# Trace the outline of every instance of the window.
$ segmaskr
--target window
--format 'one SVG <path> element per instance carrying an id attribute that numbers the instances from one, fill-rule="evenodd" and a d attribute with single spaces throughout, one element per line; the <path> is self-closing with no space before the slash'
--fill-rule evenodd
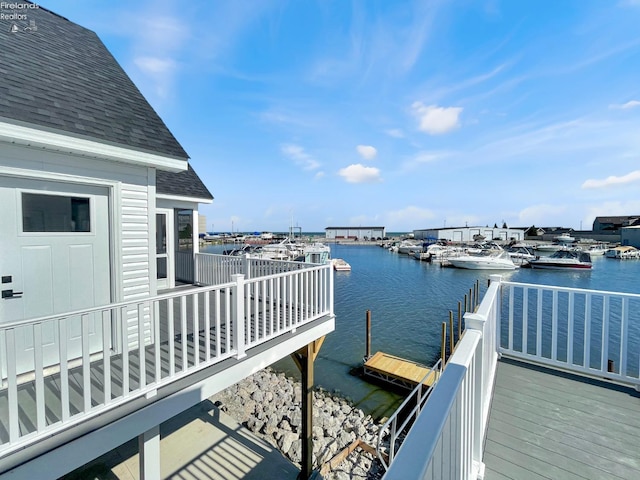
<path id="1" fill-rule="evenodd" d="M 22 193 L 22 226 L 23 232 L 91 232 L 90 209 L 90 199 L 86 198 L 54 195 Z"/>
<path id="2" fill-rule="evenodd" d="M 193 210 L 178 210 L 176 213 L 176 223 L 178 238 L 177 250 L 190 252 L 193 251 L 193 227 L 192 229 L 193 214 Z"/>

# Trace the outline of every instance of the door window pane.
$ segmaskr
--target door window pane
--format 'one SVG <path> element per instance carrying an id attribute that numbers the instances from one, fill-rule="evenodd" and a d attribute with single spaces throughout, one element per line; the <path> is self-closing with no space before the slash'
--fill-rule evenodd
<path id="1" fill-rule="evenodd" d="M 157 278 L 160 279 L 166 279 L 167 277 L 167 258 L 165 257 L 157 257 L 156 262 L 157 260 Z"/>
<path id="2" fill-rule="evenodd" d="M 193 214 L 193 210 L 179 210 L 176 214 L 176 222 L 178 237 L 177 251 L 193 252 L 193 230 L 192 226 Z"/>
<path id="3" fill-rule="evenodd" d="M 22 193 L 22 220 L 23 232 L 91 232 L 89 198 L 27 193 Z"/>
<path id="4" fill-rule="evenodd" d="M 165 254 L 167 251 L 167 218 L 166 214 L 156 214 L 156 254 Z"/>

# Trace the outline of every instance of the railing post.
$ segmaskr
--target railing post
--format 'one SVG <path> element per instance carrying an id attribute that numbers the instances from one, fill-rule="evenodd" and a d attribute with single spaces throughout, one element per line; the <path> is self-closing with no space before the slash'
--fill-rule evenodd
<path id="1" fill-rule="evenodd" d="M 252 260 L 249 255 L 244 255 L 243 262 L 244 263 L 243 272 L 246 280 L 247 279 L 253 278 L 251 276 L 251 268 Z"/>
<path id="2" fill-rule="evenodd" d="M 195 253 L 194 256 L 194 284 L 198 285 L 199 283 L 200 285 L 200 257 L 199 253 Z"/>
<path id="3" fill-rule="evenodd" d="M 245 283 L 245 277 L 241 274 L 232 274 L 232 280 L 235 284 L 232 288 L 232 300 L 231 304 L 232 310 L 231 320 L 233 325 L 233 334 L 236 352 L 236 358 L 239 359 L 246 357 L 245 348 L 245 320 L 244 297 L 245 291 L 244 287 Z"/>

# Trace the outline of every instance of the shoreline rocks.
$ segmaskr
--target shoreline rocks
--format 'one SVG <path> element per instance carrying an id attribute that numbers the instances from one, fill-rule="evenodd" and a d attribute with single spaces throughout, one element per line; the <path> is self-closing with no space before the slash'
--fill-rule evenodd
<path id="1" fill-rule="evenodd" d="M 301 402 L 302 398 L 301 383 L 266 368 L 209 398 L 220 409 L 277 449 L 294 464 L 301 466 L 301 448 L 300 431 L 302 423 Z M 361 410 L 353 407 L 347 400 L 324 390 L 318 390 L 313 392 L 313 447 L 314 469 L 318 469 L 358 438 L 375 448 L 379 428 L 378 424 Z M 324 475 L 325 480 L 376 480 L 382 478 L 384 470 L 378 459 L 373 455 L 358 448 L 336 467 Z"/>

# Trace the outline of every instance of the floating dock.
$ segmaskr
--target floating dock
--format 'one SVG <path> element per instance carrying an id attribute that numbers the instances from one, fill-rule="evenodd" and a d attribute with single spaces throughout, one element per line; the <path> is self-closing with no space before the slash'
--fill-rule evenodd
<path id="1" fill-rule="evenodd" d="M 426 386 L 430 386 L 434 384 L 437 378 L 437 372 L 426 366 L 382 352 L 378 352 L 365 361 L 364 366 L 364 374 L 404 388 L 412 389 L 421 382 Z M 427 374 L 431 371 L 431 375 Z"/>

